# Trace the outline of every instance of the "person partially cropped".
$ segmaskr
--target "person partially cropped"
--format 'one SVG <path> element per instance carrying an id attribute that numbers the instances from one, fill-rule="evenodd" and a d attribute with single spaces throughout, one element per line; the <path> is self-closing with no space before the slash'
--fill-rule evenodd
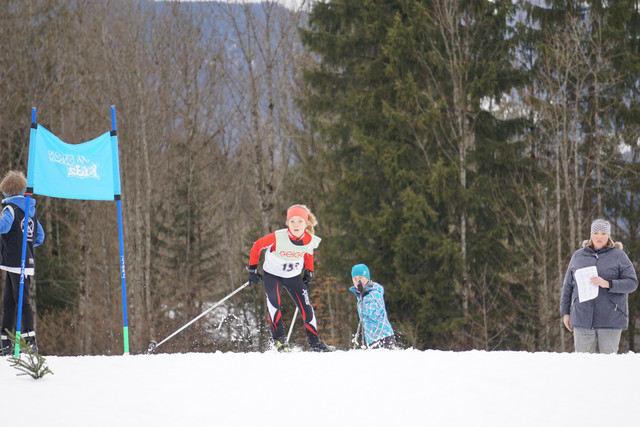
<path id="1" fill-rule="evenodd" d="M 378 283 L 371 281 L 369 268 L 364 264 L 358 264 L 352 267 L 352 276 L 353 286 L 348 289 L 355 294 L 357 299 L 357 309 L 361 324 L 362 331 L 367 348 L 383 348 L 392 349 L 396 347 L 396 343 L 394 331 L 388 319 L 384 297 L 384 288 Z"/>
<path id="2" fill-rule="evenodd" d="M 2 237 L 2 243 L 0 269 L 6 271 L 3 299 L 3 309 L 2 324 L 0 334 L 0 352 L 3 356 L 12 353 L 12 345 L 7 332 L 15 333 L 19 303 L 20 277 L 21 272 L 23 237 L 25 218 L 25 193 L 27 181 L 22 172 L 18 171 L 9 171 L 0 183 L 0 189 L 4 196 L 2 214 L 0 218 L 0 233 Z M 35 199 L 31 198 L 29 205 L 29 217 L 27 231 L 27 249 L 25 263 L 25 274 L 23 286 L 23 294 L 21 335 L 34 352 L 38 352 L 33 311 L 30 302 L 30 279 L 35 273 L 34 248 L 44 242 L 45 232 L 36 217 Z"/>
<path id="3" fill-rule="evenodd" d="M 289 352 L 289 344 L 286 339 L 281 310 L 281 290 L 285 288 L 299 309 L 304 322 L 308 348 L 312 351 L 323 352 L 336 350 L 319 339 L 316 316 L 310 301 L 309 288 L 314 276 L 314 251 L 322 240 L 313 233 L 318 221 L 305 205 L 295 205 L 288 208 L 286 223 L 288 228 L 275 231 L 257 240 L 251 248 L 248 270 L 250 284 L 259 283 L 262 279 L 258 266 L 261 252 L 265 251 L 263 267 L 264 275 L 263 286 L 267 301 L 269 322 L 275 346 L 279 352 Z"/>
<path id="4" fill-rule="evenodd" d="M 568 266 L 563 283 L 560 306 L 563 323 L 569 331 L 573 332 L 575 351 L 593 353 L 617 353 L 622 330 L 628 329 L 629 317 L 628 295 L 637 289 L 638 283 L 635 268 L 624 251 L 622 242 L 614 242 L 611 238 L 611 225 L 607 220 L 597 219 L 591 225 L 590 239 L 583 242 L 582 248 L 575 251 Z M 598 273 L 590 277 L 587 285 L 597 286 L 597 293 L 596 297 L 589 300 L 585 293 L 581 298 L 576 278 L 576 271 L 590 267 L 596 267 Z"/>

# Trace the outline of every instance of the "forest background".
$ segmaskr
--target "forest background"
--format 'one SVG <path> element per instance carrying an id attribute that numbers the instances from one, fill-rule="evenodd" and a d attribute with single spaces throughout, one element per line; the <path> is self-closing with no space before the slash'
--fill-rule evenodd
<path id="1" fill-rule="evenodd" d="M 358 323 L 354 296 L 348 292 L 351 265 L 363 262 L 370 267 L 373 279 L 384 286 L 389 317 L 403 345 L 421 349 L 571 351 L 574 343 L 561 324 L 558 299 L 570 255 L 588 238 L 590 221 L 601 216 L 613 222 L 612 239 L 622 242 L 637 270 L 640 259 L 640 205 L 636 197 L 640 184 L 640 10 L 638 1 L 339 0 L 301 3 L 293 9 L 274 3 L 157 2 L 141 0 L 7 0 L 0 2 L 0 172 L 26 168 L 31 107 L 38 107 L 38 122 L 70 144 L 86 141 L 111 129 L 109 106 L 116 105 L 121 166 L 129 325 L 132 352 L 144 351 L 150 339 L 161 340 L 245 282 L 249 250 L 255 239 L 284 226 L 286 208 L 295 203 L 307 204 L 320 220 L 316 232 L 324 240 L 316 253 L 316 278 L 310 287 L 322 339 L 347 349 Z M 119 354 L 123 348 L 116 204 L 36 197 L 39 217 L 48 238 L 37 250 L 37 273 L 32 292 L 36 308 L 38 341 L 44 355 Z M 264 295 L 255 285 L 165 344 L 163 351 L 262 351 L 270 346 Z M 621 351 L 640 350 L 640 292 L 630 294 L 630 329 L 622 334 Z M 285 297 L 283 311 L 288 328 L 294 305 Z M 304 335 L 299 322 L 291 341 L 302 343 Z"/>

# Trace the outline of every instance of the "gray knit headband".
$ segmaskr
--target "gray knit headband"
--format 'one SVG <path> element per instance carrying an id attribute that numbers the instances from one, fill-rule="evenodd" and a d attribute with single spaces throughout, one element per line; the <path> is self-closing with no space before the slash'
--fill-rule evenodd
<path id="1" fill-rule="evenodd" d="M 601 219 L 596 219 L 591 225 L 591 234 L 592 234 L 597 231 L 601 231 L 611 235 L 611 226 L 609 222 L 605 220 Z"/>

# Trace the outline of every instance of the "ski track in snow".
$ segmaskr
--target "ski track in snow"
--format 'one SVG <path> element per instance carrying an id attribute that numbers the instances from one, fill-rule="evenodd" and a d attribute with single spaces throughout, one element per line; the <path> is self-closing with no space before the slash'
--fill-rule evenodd
<path id="1" fill-rule="evenodd" d="M 0 360 L 0 386 L 7 396 L 0 404 L 2 426 L 24 422 L 39 426 L 281 426 L 285 425 L 320 426 L 387 426 L 391 423 L 402 426 L 569 426 L 634 425 L 638 419 L 636 407 L 640 382 L 640 354 L 600 355 L 560 353 L 492 352 L 477 351 L 461 352 L 403 350 L 355 350 L 330 353 L 294 352 L 282 355 L 273 351 L 262 353 L 196 353 L 118 356 L 46 357 L 47 364 L 54 373 L 38 380 L 22 375 L 5 360 Z"/>

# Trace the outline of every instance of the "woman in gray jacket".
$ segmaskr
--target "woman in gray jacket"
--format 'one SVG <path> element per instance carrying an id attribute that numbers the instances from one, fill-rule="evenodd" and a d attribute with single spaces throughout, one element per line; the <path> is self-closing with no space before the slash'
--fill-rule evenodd
<path id="1" fill-rule="evenodd" d="M 561 312 L 564 324 L 569 331 L 573 332 L 576 352 L 596 352 L 596 347 L 600 353 L 617 353 L 621 334 L 628 326 L 628 294 L 637 289 L 638 282 L 635 270 L 627 255 L 623 252 L 621 243 L 612 241 L 610 237 L 611 226 L 607 220 L 597 219 L 591 224 L 591 238 L 583 243 L 583 247 L 574 252 L 564 279 L 561 300 Z M 587 285 L 596 286 L 597 292 L 595 298 L 587 299 L 586 295 L 580 296 L 576 279 L 576 271 L 584 268 L 596 266 L 597 274 L 590 277 Z"/>

